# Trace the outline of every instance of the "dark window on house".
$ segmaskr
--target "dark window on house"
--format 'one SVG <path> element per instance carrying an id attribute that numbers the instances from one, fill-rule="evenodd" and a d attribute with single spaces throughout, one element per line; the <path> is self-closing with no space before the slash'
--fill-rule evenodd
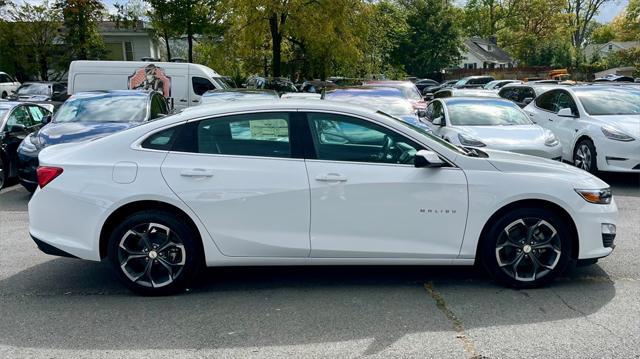
<path id="1" fill-rule="evenodd" d="M 125 60 L 128 61 L 132 61 L 134 60 L 134 56 L 133 47 L 131 42 L 124 42 L 125 54 Z"/>

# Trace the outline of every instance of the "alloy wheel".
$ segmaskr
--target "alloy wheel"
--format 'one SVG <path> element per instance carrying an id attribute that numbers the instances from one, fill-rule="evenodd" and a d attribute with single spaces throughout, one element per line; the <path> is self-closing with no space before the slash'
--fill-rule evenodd
<path id="1" fill-rule="evenodd" d="M 495 254 L 499 268 L 510 277 L 518 281 L 528 282 L 537 280 L 545 276 L 555 269 L 561 257 L 561 242 L 556 229 L 548 222 L 538 218 L 522 218 L 514 221 L 504 228 L 496 243 Z"/>
<path id="2" fill-rule="evenodd" d="M 587 144 L 583 143 L 577 148 L 575 157 L 574 162 L 575 166 L 582 169 L 586 171 L 590 171 L 591 167 L 592 159 L 592 154 Z"/>
<path id="3" fill-rule="evenodd" d="M 181 274 L 186 262 L 186 252 L 182 241 L 177 234 L 173 232 L 166 226 L 156 223 L 143 223 L 127 231 L 120 240 L 118 247 L 118 258 L 121 270 L 130 281 L 145 287 L 158 288 L 166 286 L 175 281 Z"/>

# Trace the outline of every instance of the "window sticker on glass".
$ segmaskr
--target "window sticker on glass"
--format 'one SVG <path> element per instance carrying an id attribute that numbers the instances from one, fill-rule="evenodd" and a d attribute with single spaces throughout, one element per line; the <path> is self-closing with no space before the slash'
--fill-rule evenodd
<path id="1" fill-rule="evenodd" d="M 233 122 L 230 124 L 231 128 L 232 139 L 262 140 L 269 141 L 277 141 L 288 142 L 288 124 L 286 120 L 282 119 L 268 119 L 262 120 L 251 120 L 247 121 Z"/>

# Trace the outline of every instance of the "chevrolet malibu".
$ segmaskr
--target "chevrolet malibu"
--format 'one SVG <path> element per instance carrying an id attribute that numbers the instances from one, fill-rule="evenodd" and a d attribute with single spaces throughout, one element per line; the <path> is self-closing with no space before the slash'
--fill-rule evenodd
<path id="1" fill-rule="evenodd" d="M 40 153 L 39 186 L 29 204 L 30 234 L 43 252 L 95 261 L 108 260 L 122 283 L 140 294 L 162 294 L 176 292 L 188 285 L 204 266 L 283 265 L 472 265 L 479 261 L 497 281 L 513 287 L 536 287 L 550 282 L 573 261 L 591 263 L 613 252 L 617 210 L 608 185 L 591 174 L 561 163 L 520 154 L 457 147 L 394 117 L 350 104 L 294 100 L 197 107 L 96 140 L 47 147 Z"/>

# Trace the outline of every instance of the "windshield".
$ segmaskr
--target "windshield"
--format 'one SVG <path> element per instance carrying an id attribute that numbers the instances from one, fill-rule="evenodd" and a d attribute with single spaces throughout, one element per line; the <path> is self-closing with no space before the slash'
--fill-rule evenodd
<path id="1" fill-rule="evenodd" d="M 586 112 L 590 115 L 598 116 L 599 115 L 636 115 L 640 114 L 640 89 L 633 87 L 607 87 L 605 88 L 587 88 L 575 89 L 575 93 L 582 104 Z"/>
<path id="2" fill-rule="evenodd" d="M 409 128 L 449 149 L 459 154 L 465 155 L 465 156 L 469 155 L 469 151 L 468 151 L 463 148 L 454 145 L 434 135 L 430 132 L 425 129 L 407 122 L 395 117 L 381 111 L 377 111 L 378 114 L 380 114 L 397 122 L 408 128 Z"/>
<path id="3" fill-rule="evenodd" d="M 224 89 L 229 89 L 230 87 L 225 80 L 219 77 L 212 77 L 212 79 L 215 84 L 217 88 Z"/>
<path id="4" fill-rule="evenodd" d="M 418 101 L 422 100 L 422 97 L 419 91 L 415 86 L 415 85 L 410 84 L 412 85 L 407 84 L 407 85 L 400 86 L 403 93 L 408 99 Z"/>
<path id="5" fill-rule="evenodd" d="M 60 108 L 52 121 L 58 123 L 75 122 L 143 122 L 147 117 L 147 110 L 148 98 L 145 96 L 119 96 L 111 94 L 86 97 L 80 97 L 67 100 Z"/>
<path id="6" fill-rule="evenodd" d="M 4 108 L 0 108 L 0 121 L 1 121 L 4 117 L 9 110 Z M 1 122 L 0 123 L 1 126 Z"/>
<path id="7" fill-rule="evenodd" d="M 503 101 L 491 101 L 483 100 L 482 102 L 478 101 L 451 101 L 446 104 L 450 121 L 453 126 L 499 126 L 522 125 L 531 125 L 532 121 L 527 117 L 517 105 Z"/>
<path id="8" fill-rule="evenodd" d="M 46 84 L 39 84 L 33 83 L 31 84 L 23 84 L 23 85 L 19 87 L 17 91 L 18 95 L 48 95 L 49 93 L 49 86 Z"/>

